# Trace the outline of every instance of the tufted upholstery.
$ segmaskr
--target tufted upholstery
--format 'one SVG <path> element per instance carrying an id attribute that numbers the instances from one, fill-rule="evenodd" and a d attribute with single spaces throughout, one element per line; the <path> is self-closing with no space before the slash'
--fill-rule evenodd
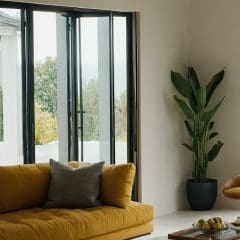
<path id="1" fill-rule="evenodd" d="M 85 209 L 46 209 L 36 208 L 16 211 L 3 214 L 0 214 L 0 240 L 51 240 L 55 239 L 60 240 L 77 240 L 86 239 L 113 232 L 149 223 L 153 218 L 153 208 L 148 205 L 132 202 L 126 209 L 107 206 L 102 206 Z M 152 229 L 152 225 L 148 227 L 149 233 Z"/>
<path id="2" fill-rule="evenodd" d="M 121 240 L 149 233 L 153 231 L 153 208 L 149 205 L 134 202 L 130 202 L 131 197 L 132 185 L 134 180 L 135 168 L 133 164 L 111 165 L 105 166 L 102 172 L 100 194 L 104 203 L 111 206 L 102 206 L 85 209 L 46 209 L 40 208 L 47 197 L 50 178 L 50 171 L 49 164 L 32 164 L 30 165 L 24 165 L 0 167 L 0 240 L 80 240 L 84 239 L 89 240 Z M 87 163 L 70 162 L 69 164 L 74 167 L 80 167 Z"/>

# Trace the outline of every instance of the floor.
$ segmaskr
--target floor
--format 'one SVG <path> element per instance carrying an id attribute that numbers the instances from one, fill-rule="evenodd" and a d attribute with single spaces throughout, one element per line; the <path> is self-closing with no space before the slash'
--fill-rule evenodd
<path id="1" fill-rule="evenodd" d="M 136 239 L 137 240 L 166 240 L 167 238 L 167 234 L 173 232 L 186 228 L 191 227 L 193 222 L 194 223 L 201 218 L 208 218 L 214 216 L 219 216 L 223 218 L 224 220 L 229 222 L 236 219 L 237 216 L 240 216 L 240 210 L 234 210 L 220 209 L 222 210 L 200 211 L 180 211 L 176 212 L 166 215 L 161 216 L 155 219 L 154 226 L 154 232 L 150 235 L 141 237 Z"/>

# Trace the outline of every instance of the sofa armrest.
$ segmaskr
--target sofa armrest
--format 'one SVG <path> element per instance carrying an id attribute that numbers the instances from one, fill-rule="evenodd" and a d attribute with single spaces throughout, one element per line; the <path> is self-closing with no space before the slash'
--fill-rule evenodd
<path id="1" fill-rule="evenodd" d="M 227 189 L 233 188 L 236 187 L 240 187 L 240 175 L 236 176 L 235 176 L 227 181 L 224 185 L 223 187 L 223 191 Z"/>

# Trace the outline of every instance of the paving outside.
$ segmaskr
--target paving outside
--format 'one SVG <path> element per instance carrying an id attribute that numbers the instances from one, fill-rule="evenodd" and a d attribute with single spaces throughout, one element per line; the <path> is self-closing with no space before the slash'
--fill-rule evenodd
<path id="1" fill-rule="evenodd" d="M 58 144 L 57 142 L 53 142 L 48 144 L 42 145 L 37 145 L 36 148 L 36 158 L 37 162 L 49 162 L 50 158 L 58 160 Z M 83 146 L 84 156 L 84 161 L 87 162 L 92 162 L 92 163 L 101 161 L 99 151 L 100 153 L 99 142 L 97 141 L 86 141 Z M 125 163 L 126 161 L 127 152 L 126 145 L 124 142 L 116 142 L 116 155 L 117 163 Z M 79 157 L 81 154 L 81 152 L 79 152 Z M 79 144 L 79 150 L 81 149 Z"/>
<path id="2" fill-rule="evenodd" d="M 51 158 L 55 160 L 58 160 L 58 143 L 57 141 L 46 144 L 40 145 L 36 145 L 36 162 L 39 163 L 44 163 L 49 162 L 50 157 Z M 99 142 L 97 141 L 88 141 L 84 142 L 84 161 L 87 162 L 92 162 L 92 163 L 101 161 L 100 160 L 100 155 Z M 126 163 L 126 158 L 127 154 L 126 143 L 122 142 L 116 142 L 116 163 Z M 9 163 L 1 154 L 4 150 L 4 143 L 0 141 L 0 165 L 8 165 Z M 20 163 L 18 159 L 18 161 L 16 164 Z M 79 149 L 81 149 L 80 146 L 79 144 Z M 80 156 L 81 152 L 79 152 Z"/>

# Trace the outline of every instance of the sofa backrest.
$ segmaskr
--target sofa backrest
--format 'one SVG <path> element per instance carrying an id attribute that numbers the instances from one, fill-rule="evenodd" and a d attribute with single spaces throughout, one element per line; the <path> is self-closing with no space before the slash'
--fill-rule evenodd
<path id="1" fill-rule="evenodd" d="M 7 166 L 0 166 L 0 213 L 21 209 L 29 208 L 42 205 L 47 199 L 50 177 L 50 169 L 49 164 L 25 164 L 27 165 Z M 102 199 L 106 204 L 121 207 L 127 207 L 131 200 L 131 195 L 135 172 L 135 168 L 133 164 L 123 164 L 114 166 L 110 165 L 104 167 L 101 182 L 101 193 Z M 80 167 L 85 165 L 88 163 L 78 162 L 67 163 L 73 167 Z"/>
<path id="2" fill-rule="evenodd" d="M 50 179 L 50 171 L 49 164 L 26 164 L 28 165 L 6 166 L 0 167 L 0 213 L 20 209 L 27 208 L 40 205 L 46 200 L 48 192 L 48 188 Z"/>

